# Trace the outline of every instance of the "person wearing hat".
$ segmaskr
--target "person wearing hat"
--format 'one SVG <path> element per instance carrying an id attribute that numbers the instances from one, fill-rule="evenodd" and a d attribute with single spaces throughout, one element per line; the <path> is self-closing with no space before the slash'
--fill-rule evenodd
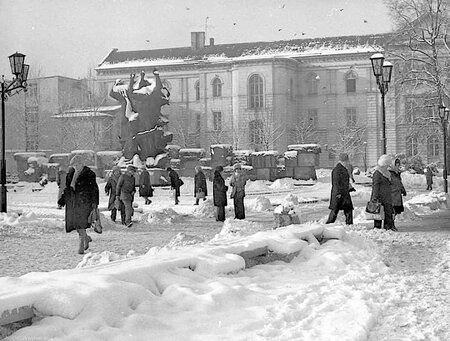
<path id="1" fill-rule="evenodd" d="M 90 168 L 86 166 L 86 158 L 81 155 L 77 154 L 70 161 L 70 166 L 66 178 L 66 184 L 62 197 L 58 200 L 58 204 L 65 207 L 65 228 L 67 233 L 76 230 L 79 235 L 79 243 L 78 254 L 84 254 L 93 238 L 87 235 L 86 230 L 91 227 L 91 223 L 89 217 L 92 211 L 98 208 L 99 200 L 99 189 L 96 180 L 96 174 Z"/>
<path id="2" fill-rule="evenodd" d="M 151 204 L 152 201 L 148 198 L 153 196 L 153 188 L 151 184 L 150 174 L 146 168 L 144 167 L 142 171 L 139 176 L 139 196 L 144 198 L 145 202 L 144 204 L 147 205 Z"/>
<path id="3" fill-rule="evenodd" d="M 221 222 L 225 221 L 225 208 L 227 205 L 227 197 L 226 193 L 228 189 L 223 178 L 222 174 L 223 170 L 224 170 L 222 166 L 217 166 L 214 171 L 213 186 L 213 202 L 216 209 L 216 221 L 221 221 Z"/>
<path id="4" fill-rule="evenodd" d="M 353 224 L 353 206 L 350 194 L 350 178 L 348 170 L 349 157 L 347 153 L 341 153 L 339 156 L 339 161 L 333 170 L 331 175 L 332 181 L 332 185 L 329 208 L 331 210 L 326 224 L 335 223 L 339 210 L 343 210 L 347 225 Z"/>
<path id="5" fill-rule="evenodd" d="M 175 206 L 179 204 L 180 188 L 184 183 L 180 178 L 177 172 L 170 167 L 168 167 L 167 170 L 169 172 L 168 174 L 170 181 L 172 191 L 173 190 L 175 202 Z"/>
<path id="6" fill-rule="evenodd" d="M 244 204 L 245 190 L 245 186 L 248 179 L 242 172 L 242 166 L 238 163 L 233 166 L 234 172 L 230 179 L 229 185 L 232 186 L 231 197 L 233 201 L 235 212 L 235 219 L 245 219 L 245 209 Z"/>
<path id="7" fill-rule="evenodd" d="M 392 158 L 388 155 L 385 154 L 380 156 L 377 166 L 372 178 L 372 186 L 371 201 L 376 200 L 382 204 L 384 209 L 384 224 L 383 229 L 397 231 L 394 225 L 393 215 L 392 198 L 392 176 L 388 169 L 388 168 L 392 163 Z M 374 228 L 382 229 L 382 220 L 374 220 Z"/>
<path id="8" fill-rule="evenodd" d="M 135 177 L 136 167 L 128 164 L 126 172 L 119 177 L 116 188 L 116 200 L 119 199 L 123 204 L 125 213 L 125 217 L 122 223 L 128 227 L 131 227 L 132 225 L 133 207 L 134 195 L 136 191 L 135 186 L 136 188 Z"/>

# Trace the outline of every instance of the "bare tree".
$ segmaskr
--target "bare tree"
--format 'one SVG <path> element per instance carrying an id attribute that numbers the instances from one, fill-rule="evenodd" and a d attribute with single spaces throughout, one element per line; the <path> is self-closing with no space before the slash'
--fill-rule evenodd
<path id="1" fill-rule="evenodd" d="M 354 158 L 359 155 L 364 153 L 364 143 L 366 140 L 366 127 L 355 124 L 346 124 L 348 125 L 343 125 L 337 128 L 336 143 L 332 147 L 332 151 L 337 154 L 344 152 L 348 154 L 350 158 Z"/>
<path id="2" fill-rule="evenodd" d="M 317 130 L 314 123 L 313 119 L 303 116 L 298 119 L 297 123 L 293 126 L 292 133 L 293 137 L 296 144 L 313 143 L 317 141 L 318 137 Z"/>
<path id="3" fill-rule="evenodd" d="M 283 123 L 275 121 L 274 118 L 273 111 L 265 110 L 261 112 L 256 112 L 254 115 L 254 120 L 249 122 L 250 137 L 251 143 L 255 146 L 255 150 L 261 149 L 267 151 L 274 147 L 277 141 L 284 136 L 286 129 L 285 125 Z"/>
<path id="4" fill-rule="evenodd" d="M 449 75 L 450 70 L 449 55 L 450 50 L 448 37 L 450 25 L 449 15 L 450 5 L 450 0 L 385 0 L 398 31 L 391 44 L 393 48 L 389 50 L 389 54 L 399 61 L 394 69 L 396 70 L 396 93 L 405 97 L 405 115 L 400 115 L 407 127 L 407 133 L 411 136 L 430 136 L 438 133 L 439 127 L 436 112 L 438 106 L 443 103 L 449 106 Z"/>

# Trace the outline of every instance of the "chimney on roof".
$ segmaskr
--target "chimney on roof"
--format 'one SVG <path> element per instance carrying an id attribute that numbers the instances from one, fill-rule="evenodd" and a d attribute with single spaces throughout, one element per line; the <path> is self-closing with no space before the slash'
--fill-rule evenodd
<path id="1" fill-rule="evenodd" d="M 214 46 L 214 38 L 210 38 L 210 41 L 209 46 L 212 47 Z"/>
<path id="2" fill-rule="evenodd" d="M 203 49 L 205 46 L 205 32 L 191 32 L 191 46 L 192 50 L 196 50 Z"/>

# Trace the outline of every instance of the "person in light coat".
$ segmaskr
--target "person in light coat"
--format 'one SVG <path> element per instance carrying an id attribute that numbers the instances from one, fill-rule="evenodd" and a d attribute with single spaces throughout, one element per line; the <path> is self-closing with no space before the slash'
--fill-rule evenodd
<path id="1" fill-rule="evenodd" d="M 229 183 L 232 188 L 231 197 L 233 200 L 235 212 L 235 219 L 245 219 L 245 208 L 244 203 L 245 191 L 245 187 L 248 179 L 242 172 L 242 168 L 240 164 L 235 164 L 233 168 L 234 168 L 234 172 L 230 179 Z"/>

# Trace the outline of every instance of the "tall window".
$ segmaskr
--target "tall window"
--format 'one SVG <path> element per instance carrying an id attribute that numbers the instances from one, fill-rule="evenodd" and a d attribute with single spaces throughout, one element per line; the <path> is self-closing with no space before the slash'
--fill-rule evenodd
<path id="1" fill-rule="evenodd" d="M 435 136 L 431 136 L 433 137 L 429 137 L 427 141 L 427 149 L 428 153 L 427 153 L 429 157 L 438 157 L 439 155 L 439 149 L 440 143 L 439 139 Z"/>
<path id="2" fill-rule="evenodd" d="M 351 108 L 346 108 L 346 124 L 350 126 L 355 126 L 357 122 L 357 117 L 356 108 L 354 107 L 349 107 Z"/>
<path id="3" fill-rule="evenodd" d="M 264 106 L 263 97 L 263 81 L 262 77 L 256 74 L 255 74 L 250 77 L 248 85 L 248 104 L 249 108 L 261 108 Z"/>
<path id="4" fill-rule="evenodd" d="M 198 81 L 196 81 L 194 86 L 195 92 L 195 97 L 196 101 L 199 101 L 200 99 L 200 82 Z"/>
<path id="5" fill-rule="evenodd" d="M 310 124 L 314 127 L 317 127 L 318 123 L 318 109 L 316 108 L 311 108 L 309 109 L 308 110 L 308 120 Z"/>
<path id="6" fill-rule="evenodd" d="M 345 78 L 346 84 L 346 92 L 349 93 L 355 93 L 356 91 L 356 82 L 358 77 L 357 76 L 356 72 L 352 71 L 351 71 L 347 73 Z"/>
<path id="7" fill-rule="evenodd" d="M 196 133 L 199 134 L 200 134 L 201 130 L 201 116 L 202 115 L 198 114 L 196 116 Z"/>
<path id="8" fill-rule="evenodd" d="M 221 131 L 222 129 L 222 113 L 217 111 L 213 111 L 213 130 L 216 131 Z"/>
<path id="9" fill-rule="evenodd" d="M 409 157 L 414 156 L 418 154 L 418 141 L 416 137 L 410 136 L 406 139 L 406 156 Z"/>
<path id="10" fill-rule="evenodd" d="M 252 144 L 257 145 L 262 143 L 263 125 L 263 123 L 259 120 L 254 120 L 249 122 L 249 140 L 250 144 Z"/>
<path id="11" fill-rule="evenodd" d="M 318 94 L 318 89 L 320 77 L 315 73 L 310 73 L 307 78 L 307 91 L 308 95 L 314 95 Z"/>
<path id="12" fill-rule="evenodd" d="M 212 93 L 213 97 L 221 97 L 222 95 L 222 84 L 221 80 L 217 77 L 212 81 Z"/>

